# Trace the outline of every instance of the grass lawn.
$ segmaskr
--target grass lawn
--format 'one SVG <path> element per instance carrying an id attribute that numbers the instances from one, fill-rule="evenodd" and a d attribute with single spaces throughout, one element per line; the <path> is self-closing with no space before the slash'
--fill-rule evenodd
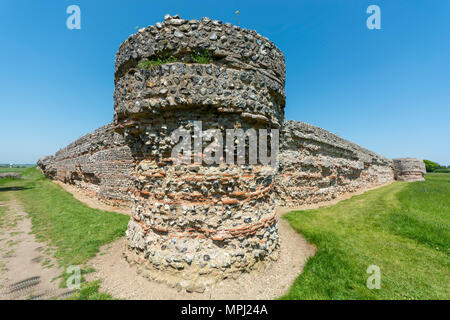
<path id="1" fill-rule="evenodd" d="M 303 272 L 282 299 L 450 299 L 450 174 L 426 174 L 426 181 L 411 183 L 397 182 L 390 185 L 341 202 L 336 205 L 313 210 L 290 212 L 284 216 L 296 230 L 317 246 L 317 253 L 308 262 Z M 31 168 L 23 173 L 27 180 L 0 179 L 0 201 L 4 201 L 13 196 L 21 201 L 32 220 L 32 230 L 40 241 L 44 241 L 54 249 L 56 259 L 61 266 L 78 265 L 82 266 L 98 252 L 99 247 L 124 235 L 129 217 L 124 215 L 90 208 L 81 203 L 61 188 L 42 176 L 38 170 Z M 109 295 L 98 292 L 99 282 L 87 282 L 82 285 L 82 290 L 74 297 L 80 299 L 109 299 Z M 367 289 L 366 282 L 369 275 L 366 271 L 370 264 L 381 268 L 381 289 Z M 7 207 L 0 207 L 0 227 L 2 218 Z"/>
<path id="2" fill-rule="evenodd" d="M 120 237 L 124 236 L 129 217 L 125 215 L 90 208 L 77 200 L 69 193 L 47 179 L 36 168 L 30 168 L 22 175 L 30 179 L 0 179 L 0 190 L 15 187 L 15 191 L 0 192 L 0 194 L 14 192 L 14 196 L 22 202 L 25 210 L 32 219 L 32 231 L 39 241 L 44 241 L 55 250 L 55 257 L 60 265 L 65 268 L 71 265 L 77 265 L 81 267 L 98 252 L 100 246 L 111 242 Z M 107 298 L 95 291 L 99 284 L 89 282 L 82 292 L 84 297 Z"/>
<path id="3" fill-rule="evenodd" d="M 308 261 L 303 273 L 298 277 L 287 294 L 281 299 L 450 299 L 450 174 L 426 174 L 426 181 L 411 183 L 397 182 L 390 185 L 341 202 L 336 205 L 313 210 L 290 212 L 284 216 L 296 230 L 317 246 L 317 254 Z M 366 282 L 370 275 L 366 272 L 369 265 L 377 265 L 381 271 L 381 289 L 367 289 Z"/>
<path id="4" fill-rule="evenodd" d="M 25 172 L 27 170 L 31 168 L 29 167 L 12 168 L 6 167 L 0 167 L 0 173 L 14 172 L 21 173 Z"/>

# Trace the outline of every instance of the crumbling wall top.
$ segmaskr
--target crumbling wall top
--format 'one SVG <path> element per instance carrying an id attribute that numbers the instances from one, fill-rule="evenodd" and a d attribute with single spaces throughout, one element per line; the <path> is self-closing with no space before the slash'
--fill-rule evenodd
<path id="1" fill-rule="evenodd" d="M 59 150 L 55 154 L 55 160 L 61 160 L 61 159 L 73 156 L 78 156 L 82 154 L 92 153 L 104 149 L 111 148 L 117 146 L 123 145 L 124 141 L 122 136 L 114 132 L 114 125 L 111 123 L 103 126 L 99 128 L 94 131 L 83 136 L 72 142 L 65 147 Z"/>
<path id="2" fill-rule="evenodd" d="M 299 121 L 290 120 L 285 122 L 282 128 L 280 146 L 282 150 L 298 149 L 299 144 L 303 141 L 314 141 L 320 144 L 331 146 L 333 150 L 340 150 L 356 160 L 360 160 L 366 163 L 370 163 L 383 165 L 392 166 L 392 160 L 381 156 L 356 144 L 342 138 L 328 131 L 316 126 Z"/>
<path id="3" fill-rule="evenodd" d="M 253 30 L 250 30 L 205 17 L 200 20 L 189 20 L 181 19 L 178 15 L 172 16 L 166 14 L 164 22 L 159 22 L 152 26 L 140 29 L 137 33 L 132 35 L 121 44 L 116 55 L 115 72 L 116 79 L 122 75 L 129 67 L 135 65 L 142 59 L 149 58 L 163 51 L 168 51 L 171 55 L 178 56 L 197 50 L 208 50 L 217 62 L 232 68 L 244 70 L 259 70 L 284 87 L 285 79 L 285 61 L 283 53 L 270 41 Z"/>
<path id="4" fill-rule="evenodd" d="M 173 112 L 180 109 L 198 112 L 216 113 L 219 118 L 224 114 L 239 114 L 241 118 L 254 122 L 268 123 L 273 127 L 279 127 L 284 120 L 285 94 L 285 64 L 283 54 L 266 38 L 255 32 L 207 18 L 200 20 L 186 20 L 175 17 L 166 16 L 165 21 L 142 29 L 123 42 L 116 56 L 115 90 L 114 95 L 114 121 L 118 130 L 131 125 L 135 119 L 151 119 L 163 116 L 171 118 Z"/>

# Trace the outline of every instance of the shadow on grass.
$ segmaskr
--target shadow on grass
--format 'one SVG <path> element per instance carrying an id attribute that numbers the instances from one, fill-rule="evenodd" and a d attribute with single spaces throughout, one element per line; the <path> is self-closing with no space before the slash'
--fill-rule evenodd
<path id="1" fill-rule="evenodd" d="M 0 187 L 0 192 L 15 191 L 19 191 L 23 190 L 32 189 L 31 187 L 15 186 L 17 187 L 12 186 L 14 187 Z"/>

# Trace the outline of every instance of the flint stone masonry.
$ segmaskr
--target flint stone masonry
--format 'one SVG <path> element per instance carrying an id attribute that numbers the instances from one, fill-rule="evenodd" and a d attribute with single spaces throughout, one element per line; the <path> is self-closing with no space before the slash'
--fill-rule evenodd
<path id="1" fill-rule="evenodd" d="M 397 179 L 418 178 L 421 171 L 419 163 L 405 159 L 389 160 L 320 128 L 302 122 L 284 121 L 285 93 L 285 74 L 284 55 L 269 40 L 255 32 L 207 18 L 189 21 L 167 15 L 164 22 L 140 30 L 122 43 L 116 55 L 114 102 L 114 123 L 106 125 L 72 143 L 52 156 L 40 158 L 38 165 L 47 177 L 73 185 L 107 204 L 129 206 L 133 214 L 126 233 L 127 241 L 124 256 L 131 263 L 136 263 L 150 277 L 190 291 L 203 291 L 207 284 L 257 268 L 276 259 L 279 252 L 278 226 L 275 211 L 276 205 L 289 206 L 318 203 L 341 198 L 347 194 L 391 182 L 394 178 L 394 167 Z M 170 136 L 175 129 L 182 128 L 193 134 L 195 121 L 202 121 L 202 129 L 280 129 L 279 172 L 267 165 L 208 165 L 204 163 L 178 164 L 170 156 L 175 143 Z M 140 63 L 169 55 L 172 62 L 144 69 Z M 207 64 L 195 63 L 191 54 L 206 51 L 212 60 Z M 209 144 L 204 141 L 202 150 Z"/>
<path id="2" fill-rule="evenodd" d="M 424 181 L 424 175 L 426 172 L 426 168 L 424 163 L 422 160 L 414 158 L 399 158 L 397 159 L 393 159 L 394 166 L 395 172 L 395 179 L 399 181 L 406 181 L 410 182 L 417 181 Z"/>
<path id="3" fill-rule="evenodd" d="M 337 199 L 346 194 L 388 183 L 394 181 L 394 173 L 392 160 L 385 158 L 318 127 L 301 122 L 287 121 L 283 126 L 280 136 L 280 165 L 275 184 L 277 204 L 284 206 L 298 206 L 323 202 Z"/>
<path id="4" fill-rule="evenodd" d="M 12 178 L 17 179 L 21 178 L 21 175 L 19 173 L 13 172 L 7 172 L 3 173 L 0 173 L 0 179 L 5 178 Z"/>
<path id="5" fill-rule="evenodd" d="M 199 20 L 186 20 L 167 16 L 164 22 L 140 30 L 122 43 L 116 56 L 115 86 L 115 122 L 120 123 L 133 120 L 135 115 L 142 113 L 155 114 L 181 108 L 205 107 L 217 110 L 218 113 L 238 113 L 244 120 L 255 120 L 271 124 L 271 126 L 280 126 L 284 119 L 285 94 L 284 90 L 285 78 L 285 68 L 284 55 L 271 41 L 253 31 L 206 18 Z M 148 70 L 136 69 L 138 63 L 157 56 L 162 52 L 178 59 L 179 63 L 169 63 Z M 213 57 L 210 64 L 189 63 L 192 53 L 206 51 Z"/>
<path id="6" fill-rule="evenodd" d="M 137 164 L 133 174 L 134 190 L 130 195 L 133 213 L 127 232 L 128 245 L 124 253 L 128 260 L 145 266 L 151 277 L 187 287 L 194 286 L 199 288 L 228 276 L 256 268 L 278 257 L 279 241 L 273 189 L 275 170 L 269 166 L 221 164 L 207 165 L 203 162 L 184 165 L 175 164 L 170 153 L 176 143 L 169 138 L 174 129 L 181 128 L 192 133 L 194 121 L 202 121 L 202 130 L 217 129 L 224 133 L 226 129 L 267 129 L 280 127 L 284 118 L 285 95 L 284 90 L 284 55 L 269 41 L 255 32 L 208 19 L 188 21 L 170 16 L 162 23 L 142 29 L 122 44 L 116 56 L 114 120 L 117 131 L 123 134 Z M 140 68 L 140 63 L 163 53 L 169 55 L 178 61 L 146 69 Z M 211 58 L 210 64 L 195 63 L 191 55 L 206 50 Z M 202 150 L 209 144 L 204 142 Z"/>
<path id="7" fill-rule="evenodd" d="M 392 160 L 381 157 L 372 152 L 318 127 L 301 122 L 286 121 L 281 129 L 280 144 L 280 166 L 275 181 L 275 193 L 277 205 L 290 206 L 318 203 L 335 199 L 339 199 L 341 195 L 392 181 L 395 172 L 395 180 L 405 181 L 413 175 L 411 181 L 422 181 L 425 170 L 422 160 L 409 158 Z M 124 162 L 128 164 L 127 175 L 123 173 L 121 166 L 108 167 L 108 173 L 111 178 L 108 183 L 117 192 L 92 192 L 88 194 L 106 203 L 115 205 L 120 204 L 124 201 L 130 205 L 128 191 L 132 189 L 131 173 L 135 166 L 131 151 L 122 153 Z M 71 173 L 64 172 L 67 167 L 64 157 L 46 156 L 38 160 L 38 165 L 47 177 L 82 187 L 77 180 L 65 179 L 63 173 L 70 177 Z M 107 141 L 111 138 L 107 130 L 101 129 L 107 127 L 113 130 L 113 125 L 109 124 L 97 130 L 92 134 L 85 137 L 95 137 L 100 141 Z M 111 155 L 122 146 L 127 149 L 124 139 L 117 135 L 115 144 L 108 144 L 113 150 L 103 149 L 106 153 Z M 77 159 L 86 153 L 82 148 L 77 148 L 78 153 L 72 157 Z M 84 188 L 85 191 L 98 189 L 98 183 Z M 58 155 L 64 154 L 68 147 L 57 152 Z M 96 179 L 84 182 L 91 185 Z M 71 146 L 80 144 L 77 139 Z M 77 172 L 75 163 L 72 171 Z M 91 141 L 92 145 L 96 145 L 96 141 Z"/>
<path id="8" fill-rule="evenodd" d="M 76 186 L 82 190 L 91 197 L 96 198 L 109 205 L 129 207 L 130 203 L 128 195 L 128 190 L 132 187 L 131 179 L 131 175 L 134 164 L 129 147 L 125 145 L 122 136 L 114 132 L 114 126 L 111 124 L 107 124 L 73 142 L 66 147 L 56 152 L 55 156 L 49 156 L 39 159 L 38 165 L 47 177 L 56 180 Z"/>

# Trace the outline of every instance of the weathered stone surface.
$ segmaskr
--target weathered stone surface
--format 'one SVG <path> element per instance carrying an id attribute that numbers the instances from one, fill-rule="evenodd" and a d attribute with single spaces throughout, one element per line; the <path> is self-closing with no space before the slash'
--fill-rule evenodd
<path id="1" fill-rule="evenodd" d="M 85 191 L 87 195 L 94 197 L 109 205 L 122 206 L 130 206 L 128 192 L 131 186 L 131 173 L 134 166 L 133 159 L 130 152 L 130 148 L 124 143 L 122 136 L 114 132 L 114 125 L 108 124 L 88 134 L 73 142 L 66 147 L 56 152 L 55 156 L 49 156 L 39 159 L 38 165 L 45 175 L 50 178 L 74 185 Z"/>
<path id="2" fill-rule="evenodd" d="M 54 156 L 43 156 L 45 157 L 41 157 L 37 162 L 37 165 L 41 170 L 45 176 L 51 179 L 54 179 L 57 173 L 57 170 L 56 165 L 54 160 Z"/>
<path id="3" fill-rule="evenodd" d="M 354 192 L 393 181 L 394 177 L 392 166 L 392 160 L 387 159 L 318 127 L 301 122 L 287 121 L 283 125 L 280 137 L 280 167 L 275 183 L 277 201 L 279 205 L 288 206 L 297 206 L 322 202 L 337 199 L 342 195 Z"/>
<path id="4" fill-rule="evenodd" d="M 393 159 L 395 176 L 395 179 L 399 181 L 407 181 L 411 182 L 416 181 L 420 181 L 424 180 L 424 175 L 426 172 L 426 168 L 423 160 L 418 159 L 414 158 L 400 158 L 396 159 Z"/>
<path id="5" fill-rule="evenodd" d="M 263 263 L 278 258 L 279 242 L 273 188 L 275 171 L 269 166 L 260 165 L 206 164 L 202 162 L 178 166 L 170 156 L 175 143 L 170 137 L 173 130 L 181 128 L 192 133 L 194 121 L 202 121 L 202 130 L 217 129 L 224 133 L 226 129 L 263 129 L 278 128 L 284 120 L 284 56 L 271 42 L 254 32 L 207 19 L 189 22 L 168 16 L 163 23 L 147 28 L 132 36 L 121 45 L 116 56 L 114 117 L 117 131 L 123 134 L 137 164 L 133 174 L 134 189 L 131 195 L 133 216 L 127 230 L 128 247 L 126 251 L 127 259 L 146 266 L 153 276 L 171 282 L 168 278 L 172 277 L 184 287 L 197 288 L 235 273 L 253 269 Z M 178 61 L 146 69 L 139 68 L 138 63 L 163 53 L 168 54 Z M 208 65 L 192 62 L 191 53 L 205 49 L 212 58 Z M 204 142 L 202 150 L 210 143 Z"/>

